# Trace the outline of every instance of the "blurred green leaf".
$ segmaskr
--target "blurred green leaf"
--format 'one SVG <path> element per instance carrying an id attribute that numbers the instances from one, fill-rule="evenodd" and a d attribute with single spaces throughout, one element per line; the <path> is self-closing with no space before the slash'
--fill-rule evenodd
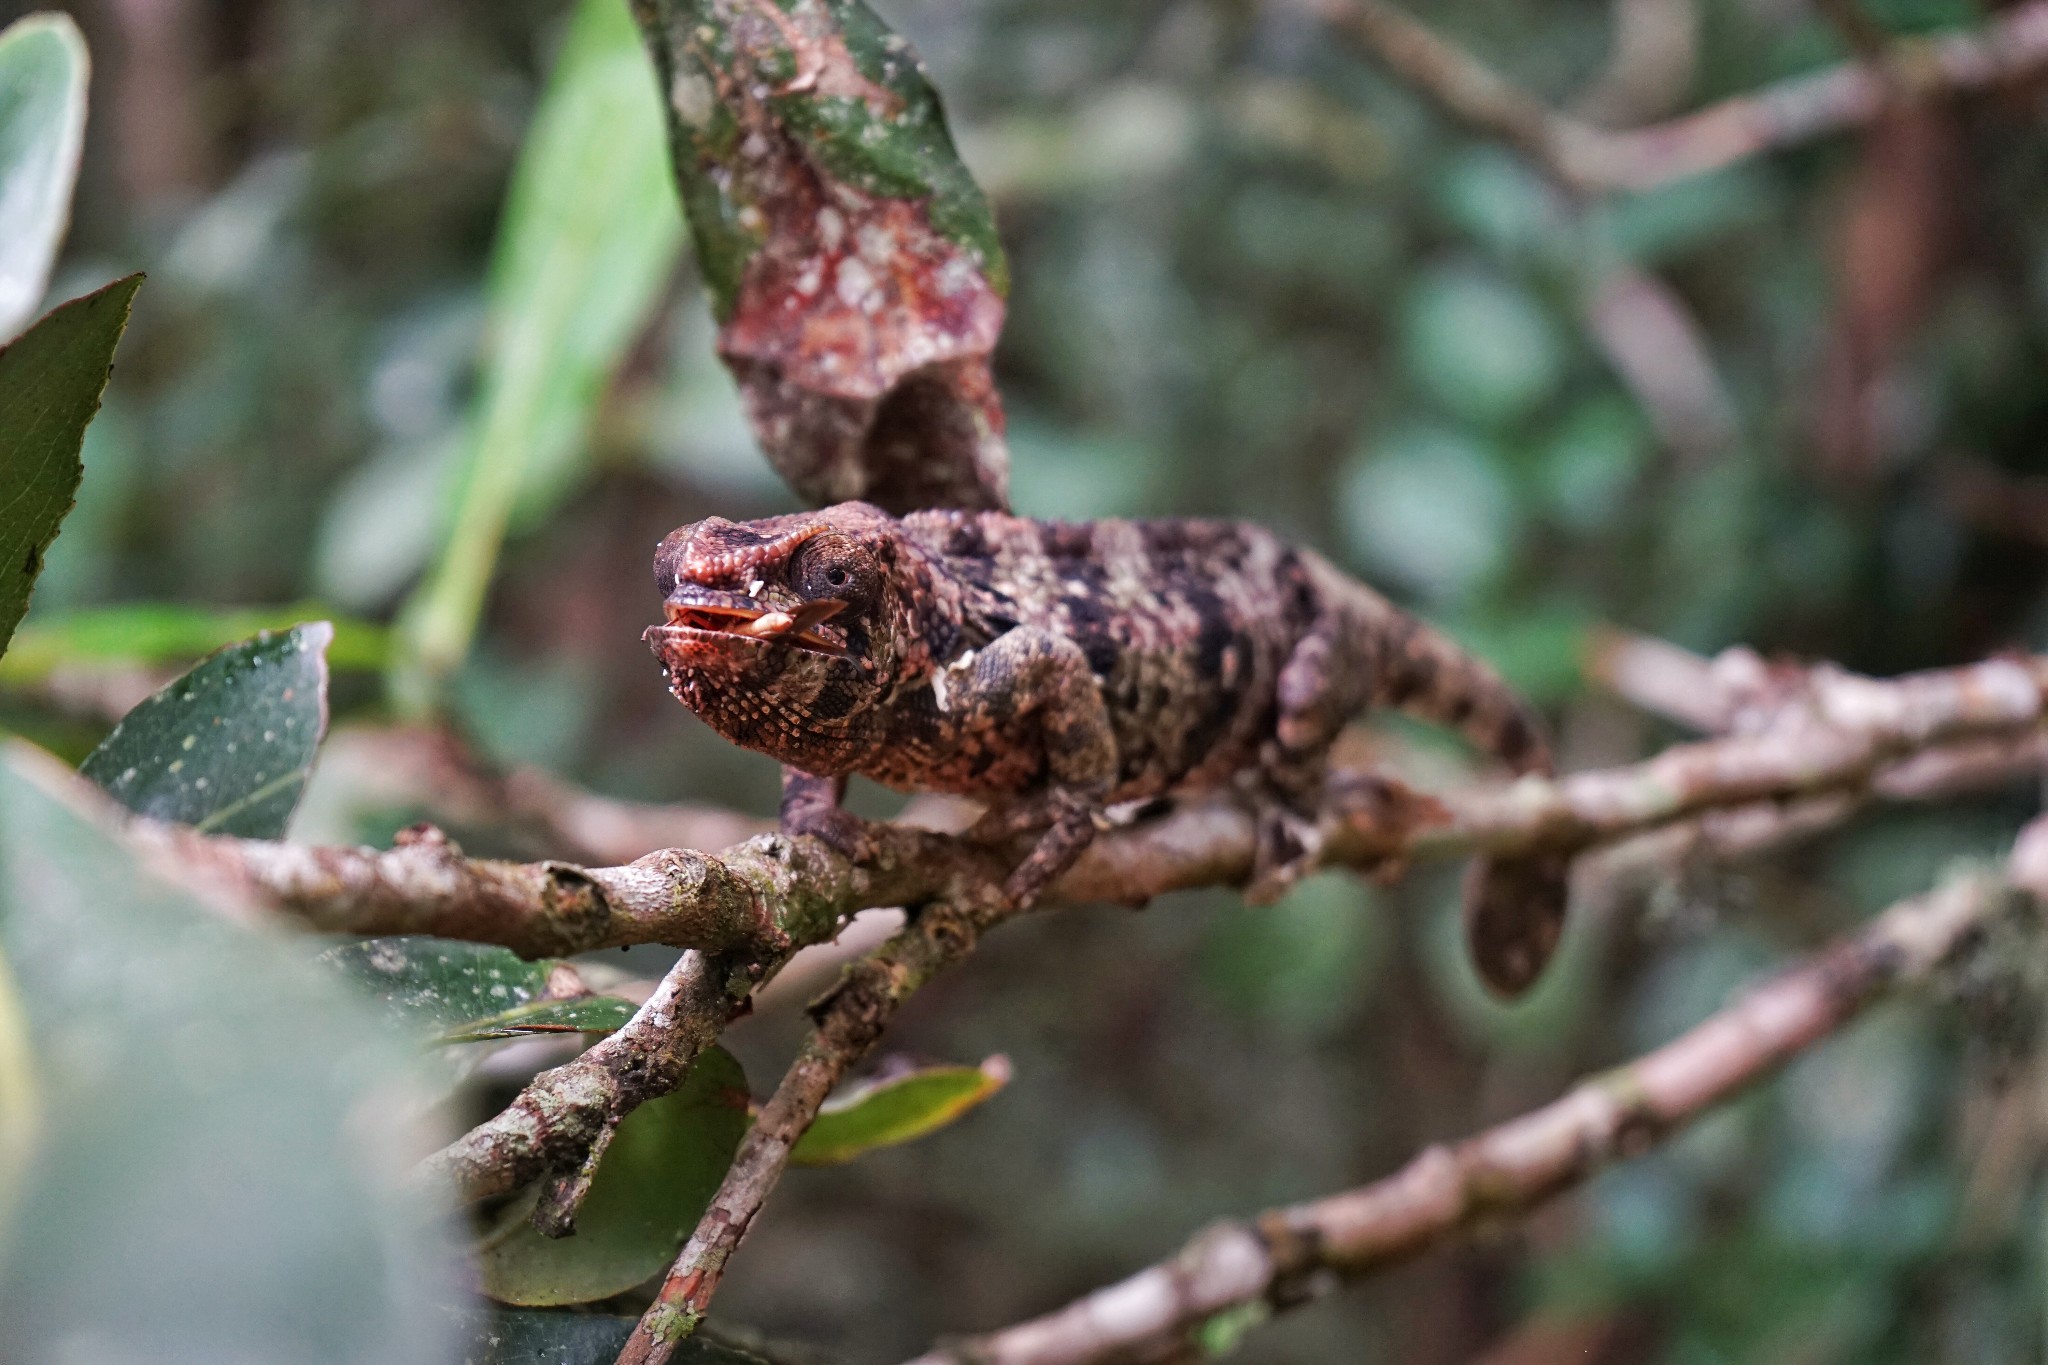
<path id="1" fill-rule="evenodd" d="M 1496 573 L 1510 557 L 1519 530 L 1514 495 L 1502 458 L 1490 445 L 1463 433 L 1433 426 L 1398 430 L 1355 457 L 1344 473 L 1339 492 L 1342 523 L 1354 552 L 1368 567 L 1434 599 L 1459 598 Z"/>
<path id="2" fill-rule="evenodd" d="M 555 960 L 528 961 L 499 946 L 422 936 L 369 938 L 336 946 L 321 954 L 319 962 L 347 978 L 380 1003 L 395 1026 L 404 1032 L 437 1035 L 541 1001 L 586 994 L 572 968 L 561 993 L 550 993 L 551 980 L 567 965 Z"/>
<path id="3" fill-rule="evenodd" d="M 609 1033 L 623 1026 L 633 1015 L 636 1007 L 624 998 L 592 994 L 569 999 L 538 1000 L 475 1020 L 442 1034 L 437 1041 L 449 1044 L 503 1039 L 541 1033 Z"/>
<path id="4" fill-rule="evenodd" d="M 1647 463 L 1649 435 L 1637 408 L 1615 395 L 1605 395 L 1575 404 L 1555 433 L 1543 444 L 1539 457 L 1539 480 L 1553 517 L 1562 525 L 1584 533 L 1604 529 L 1622 512 L 1627 494 Z"/>
<path id="5" fill-rule="evenodd" d="M 573 481 L 592 418 L 614 371 L 673 270 L 683 226 L 667 162 L 664 116 L 651 69 L 624 0 L 581 0 L 534 120 L 508 195 L 493 254 L 489 291 L 489 337 L 447 537 L 433 567 L 402 613 L 394 680 L 398 702 L 415 711 L 430 708 L 440 683 L 466 656 L 504 538 L 516 515 L 532 516 L 548 508 Z"/>
<path id="6" fill-rule="evenodd" d="M 412 1165 L 443 1138 L 417 1121 L 428 1093 L 418 1070 L 366 1011 L 282 938 L 232 923 L 146 871 L 124 845 L 68 805 L 78 780 L 48 757 L 16 743 L 0 759 L 0 937 L 30 1022 L 43 1092 L 43 1130 L 15 1213 L 0 1242 L 0 1360 L 53 1362 L 79 1354 L 106 1361 L 289 1361 L 297 1365 L 440 1365 L 451 1357 L 452 1325 L 435 1305 L 453 1293 L 452 1250 L 440 1240 L 435 1207 L 404 1181 Z"/>
<path id="7" fill-rule="evenodd" d="M 4 1227 L 18 1196 L 41 1122 L 42 1101 L 26 1016 L 4 949 L 0 949 L 0 1227 Z"/>
<path id="8" fill-rule="evenodd" d="M 1516 690 L 1540 706 L 1560 702 L 1578 693 L 1584 685 L 1583 662 L 1587 638 L 1597 621 L 1589 611 L 1566 602 L 1531 604 L 1523 600 L 1505 611 L 1460 619 L 1454 632 L 1461 643 L 1494 666 Z"/>
<path id="9" fill-rule="evenodd" d="M 460 1356 L 461 1365 L 612 1365 L 639 1319 L 609 1314 L 491 1307 L 465 1316 L 469 1337 Z M 674 1365 L 767 1365 L 761 1357 L 706 1338 L 699 1333 L 675 1344 Z"/>
<path id="10" fill-rule="evenodd" d="M 1365 1005 L 1388 948 L 1387 922 L 1376 904 L 1376 894 L 1352 877 L 1326 874 L 1305 879 L 1278 903 L 1267 907 L 1235 906 L 1220 913 L 1207 929 L 1199 960 L 1201 982 L 1208 992 L 1229 1007 L 1293 1037 L 1321 1037 L 1339 1029 Z"/>
<path id="11" fill-rule="evenodd" d="M 1645 268 L 1668 263 L 1702 248 L 1719 236 L 1767 225 L 1775 208 L 1766 171 L 1752 162 L 1707 174 L 1685 178 L 1648 192 L 1615 196 L 1598 206 L 1596 217 L 1614 247 L 1629 259 Z"/>
<path id="12" fill-rule="evenodd" d="M 327 622 L 312 622 L 275 635 L 267 632 L 218 652 L 134 708 L 81 765 L 80 772 L 134 812 L 147 817 L 190 825 L 198 831 L 252 838 L 281 838 L 307 781 L 328 720 L 326 650 L 334 631 Z"/>
<path id="13" fill-rule="evenodd" d="M 484 1293 L 501 1302 L 533 1307 L 596 1301 L 628 1290 L 665 1270 L 721 1182 L 748 1123 L 749 1092 L 739 1063 L 715 1046 L 700 1057 L 677 1092 L 637 1107 L 621 1124 L 602 1157 L 570 1238 L 543 1237 L 531 1224 L 533 1197 L 509 1205 L 479 1241 L 477 1263 Z"/>
<path id="14" fill-rule="evenodd" d="M 98 408 L 141 275 L 133 275 L 58 307 L 0 350 L 0 489 L 6 490 L 6 503 L 0 511 L 0 652 L 5 650 L 24 613 L 44 556 L 74 500 L 83 473 L 79 455 L 86 427 Z"/>
<path id="15" fill-rule="evenodd" d="M 67 227 L 83 142 L 90 63 L 85 42 L 74 21 L 63 13 L 40 13 L 21 18 L 0 32 L 0 339 L 14 335 L 35 312 L 47 288 L 50 272 Z"/>
<path id="16" fill-rule="evenodd" d="M 388 640 L 386 629 L 373 623 L 331 616 L 318 602 L 277 608 L 232 609 L 173 603 L 135 603 L 36 616 L 21 625 L 7 654 L 0 657 L 0 683 L 23 684 L 46 678 L 55 668 L 88 665 L 156 664 L 195 659 L 264 631 L 280 631 L 313 618 L 327 617 L 335 629 L 326 660 L 335 671 L 375 670 L 385 663 Z"/>
<path id="17" fill-rule="evenodd" d="M 1483 425 L 1506 425 L 1525 415 L 1553 393 L 1564 373 L 1566 340 L 1545 311 L 1525 291 L 1492 273 L 1472 266 L 1448 266 L 1428 271 L 1409 293 L 1402 319 L 1404 356 L 1414 380 L 1450 412 Z"/>
<path id="18" fill-rule="evenodd" d="M 1006 1057 L 994 1056 L 977 1067 L 949 1066 L 923 1067 L 850 1086 L 830 1098 L 790 1153 L 791 1163 L 818 1166 L 841 1164 L 872 1150 L 915 1140 L 950 1124 L 1000 1091 L 1010 1079 L 1010 1065 Z"/>

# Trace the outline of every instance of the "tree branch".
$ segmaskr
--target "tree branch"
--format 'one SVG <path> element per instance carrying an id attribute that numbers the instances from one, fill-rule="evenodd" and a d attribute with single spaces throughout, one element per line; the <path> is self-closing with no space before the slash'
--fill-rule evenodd
<path id="1" fill-rule="evenodd" d="M 2002 914 L 2048 901 L 2048 816 L 2024 830 L 2002 874 L 1972 873 L 1890 909 L 1862 930 L 1749 993 L 1664 1047 L 1582 1084 L 1550 1105 L 1449 1147 L 1432 1147 L 1383 1180 L 1336 1196 L 1214 1226 L 1191 1241 L 1174 1258 L 1038 1319 L 989 1335 L 939 1347 L 913 1365 L 1063 1365 L 1177 1358 L 1204 1324 L 1225 1313 L 1263 1314 L 1286 1309 L 1328 1291 L 1339 1277 L 1354 1277 L 1411 1256 L 1480 1221 L 1519 1215 L 1620 1159 L 1636 1156 L 1834 1032 L 1882 995 L 1923 982 L 1972 944 L 1983 925 Z"/>
<path id="2" fill-rule="evenodd" d="M 1518 148 L 1571 187 L 1588 192 L 1644 190 L 1869 122 L 1901 93 L 1923 96 L 1991 88 L 2048 69 L 2048 0 L 2033 0 L 2005 11 L 1975 30 L 1892 41 L 1882 63 L 1854 61 L 1785 81 L 1668 121 L 1624 131 L 1603 130 L 1559 112 L 1384 0 L 1297 0 L 1460 123 Z"/>
<path id="3" fill-rule="evenodd" d="M 308 848 L 206 836 L 143 822 L 134 835 L 176 867 L 329 931 L 369 934 L 427 933 L 502 944 L 534 956 L 659 941 L 715 958 L 720 970 L 668 983 L 621 1032 L 582 1059 L 540 1076 L 516 1104 L 451 1147 L 430 1167 L 470 1201 L 508 1191 L 544 1173 L 580 1168 L 594 1140 L 639 1102 L 666 1092 L 735 1007 L 724 982 L 743 992 L 772 976 L 794 949 L 828 940 L 852 913 L 875 907 L 959 902 L 1003 881 L 1016 852 L 902 826 L 877 827 L 874 856 L 857 866 L 816 839 L 763 835 L 715 854 L 668 849 L 614 869 L 467 859 L 441 835 L 420 830 L 395 849 Z M 2048 660 L 2003 659 L 1880 682 L 1831 669 L 1785 670 L 1773 704 L 1743 733 L 1674 747 L 1639 765 L 1426 795 L 1367 772 L 1333 778 L 1322 822 L 1322 863 L 1368 869 L 1471 851 L 1577 850 L 1670 829 L 1681 839 L 1737 837 L 1757 844 L 1834 824 L 1870 797 L 1905 797 L 2006 780 L 2039 757 L 2048 698 Z M 1242 883 L 1252 872 L 1255 820 L 1241 805 L 1222 797 L 1190 802 L 1164 817 L 1101 836 L 1045 903 L 1108 902 L 1139 905 L 1174 889 Z M 941 922 L 928 910 L 904 934 L 927 934 Z M 908 951 L 901 934 L 881 954 Z"/>
<path id="4" fill-rule="evenodd" d="M 898 935 L 850 967 L 835 989 L 813 1008 L 817 1024 L 745 1139 L 719 1190 L 618 1359 L 618 1365 L 667 1365 L 679 1343 L 701 1324 L 731 1258 L 786 1167 L 789 1154 L 835 1086 L 871 1050 L 900 1006 L 930 979 L 971 952 L 982 934 L 1009 913 L 991 886 L 921 909 Z"/>

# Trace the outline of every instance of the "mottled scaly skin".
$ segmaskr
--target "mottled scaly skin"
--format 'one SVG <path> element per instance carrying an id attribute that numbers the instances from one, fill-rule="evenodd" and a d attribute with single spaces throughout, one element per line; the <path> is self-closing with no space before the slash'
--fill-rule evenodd
<path id="1" fill-rule="evenodd" d="M 894 788 L 985 797 L 1047 832 L 1008 888 L 1019 899 L 1034 896 L 1086 846 L 1104 805 L 1231 785 L 1251 785 L 1276 837 L 1262 839 L 1262 881 L 1277 887 L 1304 854 L 1330 743 L 1354 715 L 1389 706 L 1453 727 L 1518 772 L 1547 771 L 1550 758 L 1526 707 L 1490 668 L 1325 561 L 1246 523 L 1196 520 L 1044 522 L 985 512 L 927 511 L 895 519 L 866 504 L 854 503 L 740 525 L 714 517 L 671 534 L 654 562 L 671 622 L 648 632 L 677 696 L 728 738 L 824 780 L 857 772 Z M 1561 872 L 1524 867 L 1478 880 L 1474 914 L 1510 924 L 1511 949 L 1474 939 L 1489 978 L 1504 991 L 1521 989 L 1547 958 L 1562 910 Z M 847 834 L 834 792 L 798 783 L 785 814 L 818 832 Z"/>

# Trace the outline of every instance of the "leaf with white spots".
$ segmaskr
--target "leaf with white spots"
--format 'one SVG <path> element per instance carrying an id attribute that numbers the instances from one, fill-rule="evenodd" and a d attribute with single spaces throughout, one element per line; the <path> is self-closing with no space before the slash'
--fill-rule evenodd
<path id="1" fill-rule="evenodd" d="M 633 1004 L 618 997 L 595 995 L 572 965 L 553 959 L 526 961 L 501 947 L 422 936 L 369 938 L 331 948 L 318 959 L 376 1000 L 400 1030 L 442 1044 L 500 1039 L 526 1034 L 558 1032 L 609 1032 L 621 1026 L 633 1013 Z"/>
<path id="2" fill-rule="evenodd" d="M 333 626 L 321 620 L 275 634 L 267 632 L 216 653 L 133 709 L 81 766 L 81 772 L 132 811 L 149 818 L 187 824 L 202 832 L 254 838 L 281 838 L 307 780 L 328 720 L 326 650 L 333 637 Z"/>

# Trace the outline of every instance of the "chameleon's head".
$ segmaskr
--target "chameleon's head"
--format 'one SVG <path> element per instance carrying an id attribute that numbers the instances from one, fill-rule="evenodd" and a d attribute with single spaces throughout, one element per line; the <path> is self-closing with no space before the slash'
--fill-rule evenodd
<path id="1" fill-rule="evenodd" d="M 728 739 L 816 775 L 850 772 L 880 739 L 879 704 L 892 678 L 902 635 L 900 596 L 895 579 L 900 547 L 897 523 L 868 504 L 848 503 L 818 511 L 737 524 L 715 517 L 675 530 L 657 548 L 653 567 L 665 601 L 666 624 L 650 627 L 644 636 L 666 668 L 673 694 Z"/>

